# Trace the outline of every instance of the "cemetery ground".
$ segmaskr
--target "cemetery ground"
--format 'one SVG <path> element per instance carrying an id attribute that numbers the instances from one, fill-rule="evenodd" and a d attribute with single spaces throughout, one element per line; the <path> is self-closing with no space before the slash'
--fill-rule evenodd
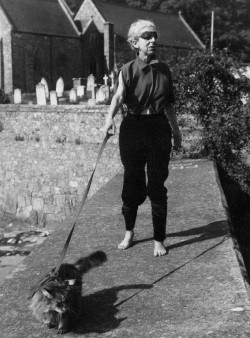
<path id="1" fill-rule="evenodd" d="M 227 216 L 221 201 L 221 194 L 212 162 L 204 160 L 177 160 L 170 163 L 170 174 L 166 185 L 169 191 L 169 212 L 166 243 L 168 255 L 158 258 L 153 257 L 153 244 L 150 203 L 148 200 L 140 207 L 137 221 L 135 243 L 129 250 L 121 251 L 116 248 L 124 232 L 120 195 L 122 183 L 122 173 L 119 173 L 89 199 L 78 221 L 65 261 L 73 262 L 98 250 L 103 250 L 109 259 L 100 267 L 93 269 L 83 276 L 83 290 L 79 320 L 74 331 L 67 333 L 64 337 L 159 337 L 163 338 L 250 337 L 250 303 L 248 297 L 248 289 L 242 276 L 233 241 L 230 236 Z M 33 318 L 28 307 L 29 289 L 55 264 L 69 231 L 69 222 L 65 222 L 51 233 L 44 242 L 34 248 L 29 256 L 24 259 L 0 285 L 1 306 L 0 310 L 1 338 L 58 337 L 56 330 L 47 328 Z"/>

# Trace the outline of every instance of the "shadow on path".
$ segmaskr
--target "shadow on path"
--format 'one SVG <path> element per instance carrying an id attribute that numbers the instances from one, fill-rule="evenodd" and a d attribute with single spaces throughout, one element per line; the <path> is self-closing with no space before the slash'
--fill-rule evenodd
<path id="1" fill-rule="evenodd" d="M 215 238 L 219 238 L 222 237 L 222 239 L 210 246 L 194 257 L 183 263 L 174 269 L 164 274 L 150 284 L 126 285 L 104 289 L 86 296 L 81 297 L 80 302 L 80 309 L 79 320 L 74 331 L 75 334 L 82 334 L 95 333 L 99 334 L 111 331 L 120 326 L 121 322 L 127 319 L 127 317 L 118 318 L 119 306 L 135 297 L 143 291 L 153 288 L 155 284 L 156 284 L 168 277 L 192 262 L 223 243 L 228 237 L 227 221 L 216 221 L 207 225 L 173 233 L 167 234 L 167 237 L 179 237 L 196 236 L 196 237 L 171 245 L 167 247 L 168 250 Z M 132 294 L 118 302 L 118 293 L 124 290 L 137 290 Z M 90 267 L 86 266 L 85 259 L 80 259 L 78 262 L 82 262 L 81 271 L 84 274 Z M 151 238 L 135 241 L 135 244 L 152 240 Z"/>
<path id="2" fill-rule="evenodd" d="M 171 271 L 167 272 L 167 273 L 148 285 L 152 287 L 158 283 L 162 280 L 168 277 L 184 267 L 222 244 L 230 237 L 227 225 L 227 221 L 223 220 L 224 221 L 218 221 L 210 223 L 208 225 L 174 233 L 167 234 L 167 237 L 190 236 L 197 235 L 201 235 L 195 238 L 177 243 L 166 247 L 168 250 L 197 242 L 199 242 L 215 238 L 219 238 L 222 237 L 222 239 L 218 242 L 209 247 L 194 257 L 180 265 L 176 268 Z M 122 301 L 116 305 L 117 307 L 128 301 L 136 296 L 145 290 L 142 289 Z M 152 239 L 150 238 L 142 241 L 143 242 L 150 240 Z M 137 241 L 138 244 L 140 241 Z"/>
<path id="3" fill-rule="evenodd" d="M 102 290 L 92 294 L 82 297 L 81 302 L 81 308 L 79 318 L 79 322 L 74 332 L 78 334 L 97 333 L 104 333 L 113 330 L 119 326 L 122 321 L 126 319 L 126 317 L 122 318 L 116 318 L 117 314 L 119 311 L 117 308 L 119 304 L 115 304 L 118 298 L 118 292 L 124 290 L 139 289 L 139 292 L 153 287 L 153 285 L 143 284 L 136 285 L 124 285 L 107 289 Z"/>
<path id="4" fill-rule="evenodd" d="M 216 221 L 208 224 L 204 226 L 193 228 L 186 230 L 173 233 L 170 233 L 166 235 L 167 238 L 174 237 L 178 237 L 199 236 L 194 238 L 193 238 L 186 240 L 167 246 L 165 247 L 168 251 L 172 249 L 177 248 L 199 242 L 216 238 L 217 238 L 228 235 L 228 228 L 226 219 L 221 221 Z"/>
<path id="5" fill-rule="evenodd" d="M 173 233 L 167 233 L 166 235 L 166 239 L 172 237 L 178 237 L 199 236 L 194 238 L 193 238 L 186 240 L 171 245 L 165 246 L 168 251 L 172 249 L 181 247 L 187 245 L 208 240 L 215 238 L 218 238 L 227 235 L 229 230 L 228 229 L 227 221 L 226 220 L 222 220 L 220 221 L 216 221 L 208 224 L 204 226 L 192 228 L 187 230 L 177 232 Z M 134 240 L 131 247 L 144 242 L 152 241 L 155 239 L 152 237 L 148 238 L 147 238 L 139 240 Z"/>

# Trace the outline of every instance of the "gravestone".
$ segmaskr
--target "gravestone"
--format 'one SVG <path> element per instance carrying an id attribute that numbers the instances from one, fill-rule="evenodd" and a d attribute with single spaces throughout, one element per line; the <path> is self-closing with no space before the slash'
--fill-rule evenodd
<path id="1" fill-rule="evenodd" d="M 109 85 L 108 84 L 108 81 L 109 77 L 105 74 L 105 76 L 103 78 L 105 86 Z"/>
<path id="2" fill-rule="evenodd" d="M 50 105 L 57 106 L 58 104 L 57 92 L 55 91 L 50 91 Z"/>
<path id="3" fill-rule="evenodd" d="M 90 89 L 87 91 L 91 93 L 91 97 L 88 101 L 88 106 L 90 107 L 94 107 L 96 104 L 96 92 L 97 84 L 94 82 L 95 80 L 94 76 L 91 73 L 90 76 L 88 78 L 89 81 L 87 83 L 87 88 L 89 88 Z M 88 86 L 89 84 L 89 87 Z"/>
<path id="4" fill-rule="evenodd" d="M 92 99 L 96 99 L 96 98 L 97 84 L 94 84 L 92 88 Z"/>
<path id="5" fill-rule="evenodd" d="M 22 100 L 21 89 L 18 89 L 18 88 L 14 90 L 14 104 L 21 104 L 22 102 Z"/>
<path id="6" fill-rule="evenodd" d="M 92 91 L 93 87 L 95 83 L 95 78 L 93 74 L 90 74 L 87 79 L 87 91 L 93 92 Z"/>
<path id="7" fill-rule="evenodd" d="M 80 84 L 77 88 L 77 97 L 82 98 L 84 97 L 85 93 L 85 86 L 81 85 Z"/>
<path id="8" fill-rule="evenodd" d="M 41 83 L 40 83 L 36 85 L 36 94 L 37 104 L 40 105 L 46 105 L 46 99 L 45 86 Z"/>
<path id="9" fill-rule="evenodd" d="M 109 86 L 105 85 L 103 85 L 97 90 L 96 97 L 96 101 L 97 103 L 104 102 L 109 99 L 110 95 L 110 91 Z"/>
<path id="10" fill-rule="evenodd" d="M 111 83 L 110 90 L 113 91 L 114 90 L 115 78 L 115 72 L 114 71 L 112 72 L 111 73 L 109 76 L 111 79 Z"/>
<path id="11" fill-rule="evenodd" d="M 95 84 L 95 78 L 93 74 L 90 74 L 87 79 L 86 94 L 87 98 L 93 98 L 92 91 L 93 93 L 93 88 Z"/>
<path id="12" fill-rule="evenodd" d="M 56 89 L 57 97 L 59 98 L 63 97 L 64 89 L 64 82 L 61 76 L 57 81 L 56 84 Z"/>
<path id="13" fill-rule="evenodd" d="M 49 91 L 48 84 L 45 78 L 42 78 L 40 82 L 41 83 L 45 86 L 46 99 L 49 99 Z"/>
<path id="14" fill-rule="evenodd" d="M 70 91 L 69 95 L 69 99 L 71 103 L 76 103 L 77 101 L 77 93 L 75 88 L 72 88 Z"/>
<path id="15" fill-rule="evenodd" d="M 76 91 L 77 89 L 77 87 L 83 85 L 83 78 L 75 78 L 71 79 L 73 80 L 73 87 Z"/>

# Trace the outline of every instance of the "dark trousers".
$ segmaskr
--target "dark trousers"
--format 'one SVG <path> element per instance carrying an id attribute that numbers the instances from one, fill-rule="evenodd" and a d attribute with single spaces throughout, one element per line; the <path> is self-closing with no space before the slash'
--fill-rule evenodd
<path id="1" fill-rule="evenodd" d="M 152 210 L 152 217 L 154 233 L 154 240 L 162 242 L 165 238 L 167 211 L 167 190 L 163 185 L 168 176 L 168 168 L 170 155 L 172 146 L 171 141 L 171 129 L 166 116 L 162 115 L 156 116 L 152 115 L 146 116 L 133 116 L 127 115 L 121 123 L 119 139 L 120 154 L 124 169 L 124 178 L 122 194 L 123 205 L 122 210 L 125 220 L 126 230 L 133 230 L 135 223 L 137 214 L 138 206 L 144 202 L 147 196 L 150 198 Z M 147 181 L 146 176 L 145 168 L 147 168 Z"/>

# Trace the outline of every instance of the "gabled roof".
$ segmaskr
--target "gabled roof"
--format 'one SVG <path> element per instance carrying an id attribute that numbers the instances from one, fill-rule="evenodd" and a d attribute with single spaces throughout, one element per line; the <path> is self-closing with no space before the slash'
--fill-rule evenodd
<path id="1" fill-rule="evenodd" d="M 2 8 L 14 29 L 19 32 L 42 34 L 43 35 L 49 35 L 67 37 L 79 37 L 79 33 L 72 19 L 64 5 L 63 0 L 0 0 L 0 7 Z"/>
<path id="2" fill-rule="evenodd" d="M 135 9 L 130 7 L 114 4 L 99 0 L 92 1 L 106 22 L 113 22 L 115 33 L 126 39 L 128 30 L 131 24 L 138 19 L 150 19 L 155 23 L 160 34 L 158 42 L 161 45 L 188 48 L 196 48 L 200 49 L 205 47 L 185 21 L 181 15 L 171 15 L 157 12 Z"/>

